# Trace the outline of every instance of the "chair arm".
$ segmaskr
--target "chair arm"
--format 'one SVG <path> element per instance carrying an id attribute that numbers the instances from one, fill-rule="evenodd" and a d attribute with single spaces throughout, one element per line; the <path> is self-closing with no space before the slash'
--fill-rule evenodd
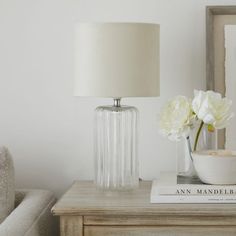
<path id="1" fill-rule="evenodd" d="M 37 236 L 57 235 L 53 233 L 55 229 L 55 224 L 54 219 L 51 214 L 50 211 L 56 200 L 51 192 L 46 190 L 34 190 L 29 189 L 27 190 L 20 190 L 16 191 L 16 207 L 11 213 L 0 225 L 0 235 L 3 236 Z"/>

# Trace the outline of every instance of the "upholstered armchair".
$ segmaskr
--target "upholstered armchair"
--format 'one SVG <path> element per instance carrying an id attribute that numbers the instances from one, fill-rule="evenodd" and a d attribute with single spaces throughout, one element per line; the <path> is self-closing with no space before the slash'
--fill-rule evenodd
<path id="1" fill-rule="evenodd" d="M 4 221 L 0 225 L 0 235 L 3 236 L 57 236 L 58 234 L 57 229 L 58 225 L 56 221 L 55 217 L 53 217 L 50 211 L 52 207 L 55 203 L 55 199 L 52 193 L 48 191 L 44 190 L 31 190 L 17 190 L 16 193 L 15 208 L 10 215 L 6 217 Z"/>
<path id="2" fill-rule="evenodd" d="M 52 206 L 54 205 L 56 200 L 52 193 L 46 190 L 26 189 L 15 190 L 14 185 L 14 174 L 13 161 L 7 149 L 3 147 L 4 148 L 0 148 L 0 236 L 57 236 L 58 225 L 56 219 L 52 216 L 51 211 Z"/>

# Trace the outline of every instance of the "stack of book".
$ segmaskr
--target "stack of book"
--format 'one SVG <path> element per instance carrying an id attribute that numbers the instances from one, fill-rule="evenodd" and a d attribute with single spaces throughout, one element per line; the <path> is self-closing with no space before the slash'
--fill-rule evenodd
<path id="1" fill-rule="evenodd" d="M 236 185 L 210 185 L 202 183 L 197 177 L 192 177 L 178 176 L 173 172 L 163 172 L 158 180 L 154 180 L 152 184 L 151 197 L 151 203 L 236 203 Z"/>

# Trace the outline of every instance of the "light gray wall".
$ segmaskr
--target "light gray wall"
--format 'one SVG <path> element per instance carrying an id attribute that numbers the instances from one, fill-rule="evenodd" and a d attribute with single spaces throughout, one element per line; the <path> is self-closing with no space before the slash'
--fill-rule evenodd
<path id="1" fill-rule="evenodd" d="M 161 98 L 124 99 L 123 103 L 134 105 L 140 110 L 140 130 L 139 134 L 140 174 L 143 179 L 151 179 L 157 177 L 160 170 L 173 170 L 175 166 L 175 145 L 159 135 L 157 125 L 157 115 L 162 104 L 168 99 L 178 94 L 191 96 L 194 88 L 205 89 L 205 5 L 228 4 L 236 4 L 235 0 L 222 1 L 218 0 L 146 0 L 81 0 L 0 0 L 0 144 L 8 146 L 14 157 L 16 173 L 16 182 L 18 187 L 48 188 L 54 191 L 59 195 L 76 179 L 93 179 L 93 153 L 92 149 L 93 137 L 93 111 L 96 106 L 104 104 L 110 104 L 112 100 L 97 98 L 78 98 L 73 96 L 73 24 L 74 20 L 90 21 L 158 22 L 161 26 Z"/>

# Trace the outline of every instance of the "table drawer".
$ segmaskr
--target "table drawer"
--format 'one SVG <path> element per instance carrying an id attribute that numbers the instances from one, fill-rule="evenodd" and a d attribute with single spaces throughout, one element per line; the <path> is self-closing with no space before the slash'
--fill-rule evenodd
<path id="1" fill-rule="evenodd" d="M 216 227 L 210 226 L 211 227 L 203 226 L 204 227 L 199 226 L 191 227 L 171 226 L 167 227 L 168 226 L 160 226 L 156 227 L 152 226 L 84 226 L 84 236 L 190 236 L 188 235 L 195 236 L 220 236 L 224 235 L 231 236 L 236 235 L 236 227 L 228 226 L 229 227 L 214 226 Z"/>
<path id="2" fill-rule="evenodd" d="M 84 216 L 84 220 L 83 225 L 100 226 L 137 226 L 164 226 L 162 225 L 169 226 L 167 225 L 174 226 L 236 226 L 236 217 L 228 216 L 178 216 L 171 215 L 153 216 L 129 216 L 125 215 L 121 216 L 109 216 L 106 215 L 102 216 Z"/>

